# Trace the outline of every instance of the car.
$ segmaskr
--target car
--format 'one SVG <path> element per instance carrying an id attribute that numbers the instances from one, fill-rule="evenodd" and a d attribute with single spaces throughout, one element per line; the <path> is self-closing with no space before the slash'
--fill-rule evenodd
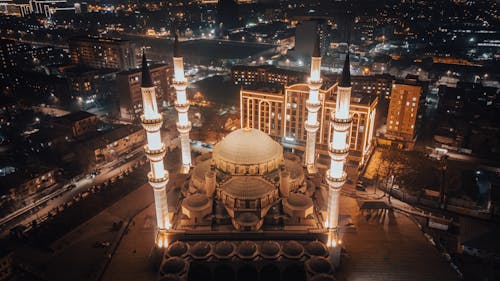
<path id="1" fill-rule="evenodd" d="M 353 181 L 351 179 L 347 179 L 346 182 L 348 184 L 353 184 Z"/>
<path id="2" fill-rule="evenodd" d="M 355 190 L 362 191 L 366 191 L 366 190 L 365 186 L 358 184 L 357 184 L 355 188 L 357 189 Z"/>
<path id="3" fill-rule="evenodd" d="M 67 189 L 69 190 L 74 188 L 77 186 L 74 184 L 72 184 L 68 186 Z"/>

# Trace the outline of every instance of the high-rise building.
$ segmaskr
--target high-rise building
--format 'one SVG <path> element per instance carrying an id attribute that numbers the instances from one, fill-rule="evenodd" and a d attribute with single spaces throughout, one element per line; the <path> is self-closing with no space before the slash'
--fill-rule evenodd
<path id="1" fill-rule="evenodd" d="M 137 66 L 136 57 L 136 46 L 134 42 L 126 40 L 108 38 L 94 37 L 74 37 L 69 40 L 69 47 L 72 63 L 83 65 L 93 68 L 109 68 L 123 70 L 127 70 L 135 68 Z"/>
<path id="2" fill-rule="evenodd" d="M 324 20 L 317 19 L 319 20 L 304 20 L 297 24 L 295 35 L 295 49 L 292 55 L 299 57 L 307 58 L 311 57 L 314 51 L 316 38 L 318 34 L 320 38 L 320 55 L 326 50 L 328 45 L 329 45 L 327 36 L 330 27 L 326 24 Z"/>
<path id="3" fill-rule="evenodd" d="M 242 89 L 240 93 L 240 115 L 242 127 L 248 122 L 250 127 L 258 129 L 281 141 L 285 147 L 304 150 L 307 132 L 304 127 L 304 123 L 307 119 L 307 112 L 306 105 L 309 92 L 308 84 L 294 84 L 285 87 L 284 91 L 254 90 Z M 350 150 L 348 160 L 355 164 L 363 164 L 367 159 L 372 147 L 372 143 L 376 110 L 378 99 L 376 95 L 367 95 L 353 94 L 351 98 L 349 110 L 352 120 L 352 125 L 349 135 Z M 319 100 L 321 104 L 321 109 L 318 113 L 318 118 L 320 125 L 316 138 L 316 153 L 328 155 L 328 146 L 334 129 L 330 125 L 331 113 L 335 111 L 338 85 L 335 83 L 329 86 L 325 85 L 319 89 Z"/>
<path id="4" fill-rule="evenodd" d="M 217 25 L 220 31 L 231 29 L 235 28 L 239 26 L 238 7 L 238 3 L 234 0 L 219 0 L 217 6 Z"/>
<path id="5" fill-rule="evenodd" d="M 142 72 L 141 69 L 134 69 L 132 70 L 124 71 L 117 73 L 116 78 L 118 88 L 119 102 L 120 118 L 128 120 L 133 120 L 139 118 L 143 111 L 141 93 Z M 170 89 L 171 72 L 169 67 L 165 64 L 154 64 L 149 66 L 152 80 L 155 88 L 157 104 L 161 107 L 166 102 L 170 102 L 171 100 L 169 95 Z"/>
<path id="6" fill-rule="evenodd" d="M 401 143 L 404 148 L 408 149 L 412 149 L 416 138 L 417 121 L 419 113 L 419 109 L 424 108 L 420 106 L 422 94 L 422 86 L 418 84 L 418 81 L 405 79 L 405 80 L 394 83 L 391 92 L 391 100 L 389 106 L 386 126 L 387 130 L 385 137 L 387 138 Z"/>
<path id="7" fill-rule="evenodd" d="M 3 72 L 4 74 L 4 71 L 12 71 L 12 69 L 16 67 L 16 63 L 15 58 L 17 51 L 16 46 L 14 41 L 6 40 L 0 40 L 0 78 Z"/>

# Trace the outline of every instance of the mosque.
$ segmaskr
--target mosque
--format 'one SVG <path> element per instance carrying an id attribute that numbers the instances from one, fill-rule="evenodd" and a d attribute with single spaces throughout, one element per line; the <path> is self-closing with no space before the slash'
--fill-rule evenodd
<path id="1" fill-rule="evenodd" d="M 307 180 L 313 170 L 315 174 L 314 147 L 315 132 L 319 126 L 316 113 L 319 109 L 318 90 L 322 82 L 319 72 L 321 58 L 317 49 L 313 55 L 309 85 L 311 91 L 308 105 L 309 115 L 305 125 L 309 133 L 306 154 L 304 158 L 291 153 L 284 153 L 283 147 L 264 132 L 245 126 L 228 134 L 222 141 L 215 145 L 212 153 L 199 156 L 191 164 L 191 155 L 188 145 L 182 145 L 183 168 L 180 172 L 187 173 L 187 181 L 181 188 L 180 197 L 176 206 L 168 207 L 166 188 L 169 175 L 162 165 L 166 147 L 161 143 L 160 128 L 163 121 L 153 97 L 154 91 L 145 57 L 143 59 L 143 74 L 142 89 L 144 106 L 143 125 L 147 133 L 148 143 L 145 148 L 146 154 L 150 160 L 151 168 L 148 178 L 154 192 L 157 224 L 156 248 L 160 252 L 161 260 L 158 278 L 163 281 L 178 280 L 334 280 L 334 271 L 340 260 L 340 240 L 338 205 L 340 189 L 346 179 L 344 165 L 348 150 L 346 132 L 350 125 L 348 113 L 350 94 L 349 59 L 347 55 L 343 76 L 338 86 L 337 109 L 331 119 L 335 129 L 330 151 L 331 161 L 330 169 L 322 176 L 325 188 L 329 190 L 325 205 L 318 203 L 321 189 Z M 190 124 L 187 118 L 188 104 L 185 91 L 186 83 L 177 40 L 174 55 L 174 86 L 177 91 L 178 128 L 182 144 L 189 141 Z"/>

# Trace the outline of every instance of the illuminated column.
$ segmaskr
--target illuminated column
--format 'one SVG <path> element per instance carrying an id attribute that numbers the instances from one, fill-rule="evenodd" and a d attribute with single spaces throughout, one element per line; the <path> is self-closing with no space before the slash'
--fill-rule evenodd
<path id="1" fill-rule="evenodd" d="M 338 84 L 338 89 L 335 112 L 332 115 L 333 132 L 332 141 L 329 145 L 329 154 L 331 159 L 330 168 L 326 173 L 326 181 L 329 187 L 328 204 L 328 214 L 326 226 L 329 230 L 328 246 L 335 246 L 340 243 L 338 226 L 339 212 L 339 197 L 341 188 L 346 180 L 345 164 L 349 149 L 348 142 L 348 135 L 351 124 L 351 119 L 349 113 L 351 91 L 349 53 L 347 54 L 341 78 Z"/>
<path id="2" fill-rule="evenodd" d="M 158 111 L 157 101 L 156 99 L 155 90 L 147 64 L 146 56 L 143 53 L 142 70 L 142 78 L 141 89 L 144 113 L 141 117 L 142 125 L 146 132 L 147 140 L 147 144 L 145 147 L 145 152 L 150 162 L 151 170 L 148 174 L 148 179 L 150 184 L 153 188 L 156 213 L 157 225 L 158 231 L 156 241 L 158 247 L 162 248 L 168 246 L 166 232 L 170 227 L 168 212 L 166 186 L 169 180 L 169 174 L 165 169 L 163 159 L 166 153 L 166 148 L 162 141 L 160 131 L 163 121 L 162 115 Z"/>
<path id="3" fill-rule="evenodd" d="M 178 41 L 178 37 L 176 34 L 174 45 L 174 52 L 173 59 L 174 71 L 173 84 L 176 91 L 177 99 L 175 103 L 175 107 L 178 113 L 177 129 L 180 133 L 179 138 L 180 138 L 182 162 L 183 166 L 181 170 L 182 173 L 188 173 L 191 165 L 191 156 L 189 134 L 191 127 L 191 122 L 189 122 L 188 116 L 189 104 L 186 96 L 187 80 L 184 75 L 183 58 L 180 54 Z"/>
<path id="4" fill-rule="evenodd" d="M 308 80 L 309 92 L 309 96 L 306 105 L 308 112 L 308 117 L 305 123 L 305 130 L 307 131 L 307 135 L 305 153 L 305 164 L 309 172 L 315 172 L 315 153 L 316 133 L 319 128 L 319 123 L 317 120 L 317 114 L 321 106 L 319 99 L 319 88 L 321 87 L 322 81 L 320 76 L 321 58 L 319 43 L 319 36 L 317 36 L 311 61 L 311 72 Z"/>

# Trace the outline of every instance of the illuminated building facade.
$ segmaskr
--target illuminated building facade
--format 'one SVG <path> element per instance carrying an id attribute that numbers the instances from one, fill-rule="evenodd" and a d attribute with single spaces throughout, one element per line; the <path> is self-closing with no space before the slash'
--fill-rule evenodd
<path id="1" fill-rule="evenodd" d="M 307 132 L 303 124 L 307 119 L 307 101 L 310 87 L 306 84 L 295 84 L 285 87 L 284 92 L 276 91 L 242 89 L 240 93 L 240 116 L 241 124 L 249 123 L 250 127 L 258 129 L 281 141 L 285 147 L 304 150 L 307 137 Z M 374 130 L 374 124 L 378 99 L 375 95 L 358 95 L 351 95 L 349 111 L 352 118 L 352 126 L 349 130 L 349 145 L 350 149 L 348 159 L 352 164 L 364 164 L 372 148 L 372 142 Z M 319 99 L 321 106 L 318 112 L 318 118 L 320 125 L 316 137 L 316 152 L 328 156 L 328 148 L 333 132 L 331 124 L 331 113 L 335 112 L 338 87 L 336 83 L 329 86 L 324 84 L 319 90 Z"/>
<path id="2" fill-rule="evenodd" d="M 406 79 L 406 80 L 397 82 L 393 85 L 391 93 L 391 100 L 389 106 L 386 128 L 388 132 L 383 136 L 387 139 L 400 144 L 399 146 L 406 149 L 412 149 L 415 141 L 418 117 L 420 105 L 422 93 L 422 86 L 415 81 Z"/>
<path id="3" fill-rule="evenodd" d="M 232 81 L 233 81 L 235 85 L 253 85 L 263 83 L 267 83 L 281 85 L 286 85 L 300 82 L 305 81 L 306 74 L 302 72 L 285 69 L 277 68 L 273 66 L 269 65 L 254 66 L 240 65 L 236 65 L 231 68 Z"/>
<path id="4" fill-rule="evenodd" d="M 139 69 L 117 72 L 116 78 L 119 96 L 119 102 L 120 118 L 127 120 L 133 120 L 140 117 L 142 113 L 142 102 L 141 85 L 142 71 Z M 170 83 L 171 78 L 170 69 L 166 64 L 155 64 L 149 66 L 150 71 L 156 94 L 157 104 L 161 107 L 165 101 L 169 101 Z"/>
<path id="5" fill-rule="evenodd" d="M 83 65 L 93 68 L 109 68 L 123 70 L 128 70 L 136 67 L 136 50 L 135 43 L 130 41 L 117 39 L 94 37 L 74 37 L 69 40 L 69 47 L 72 63 Z"/>
<path id="6" fill-rule="evenodd" d="M 156 242 L 158 247 L 162 248 L 167 246 L 167 235 L 166 231 L 170 228 L 170 224 L 168 212 L 166 186 L 169 180 L 169 174 L 165 169 L 163 159 L 166 152 L 166 148 L 162 141 L 160 131 L 163 121 L 163 116 L 159 113 L 155 95 L 155 88 L 149 70 L 145 54 L 143 54 L 142 69 L 142 80 L 141 85 L 143 104 L 143 114 L 141 117 L 142 124 L 146 132 L 147 144 L 145 147 L 145 152 L 150 162 L 151 170 L 148 174 L 149 183 L 153 188 L 156 214 L 157 224 L 157 233 Z"/>
<path id="7" fill-rule="evenodd" d="M 178 39 L 177 34 L 175 37 L 173 61 L 174 69 L 173 85 L 176 91 L 177 97 L 175 104 L 175 107 L 178 113 L 178 118 L 177 127 L 179 134 L 181 148 L 182 168 L 181 172 L 188 173 L 191 165 L 191 155 L 189 133 L 192 127 L 191 123 L 188 118 L 189 103 L 186 96 L 187 80 L 184 74 L 183 58 L 180 54 Z"/>
<path id="8" fill-rule="evenodd" d="M 319 42 L 319 37 L 318 35 L 315 45 L 311 61 L 311 69 L 310 76 L 308 80 L 309 94 L 306 106 L 308 112 L 306 121 L 304 125 L 306 132 L 305 165 L 311 174 L 315 172 L 315 159 L 316 135 L 320 125 L 317 119 L 318 112 L 321 108 L 321 104 L 319 98 L 319 89 L 322 84 L 320 69 L 321 67 L 321 58 Z"/>
<path id="9" fill-rule="evenodd" d="M 172 231 L 168 231 L 169 245 L 164 254 L 160 269 L 160 276 L 191 276 L 191 280 L 237 280 L 227 277 L 235 274 L 242 275 L 241 267 L 249 268 L 251 272 L 244 275 L 249 280 L 269 280 L 258 276 L 265 273 L 262 265 L 273 264 L 273 270 L 286 280 L 307 280 L 326 271 L 332 275 L 335 261 L 330 248 L 326 247 L 327 230 L 324 226 L 323 215 L 316 207 L 313 197 L 320 196 L 315 188 L 304 192 L 307 187 L 301 156 L 283 152 L 283 146 L 262 131 L 247 127 L 232 132 L 214 146 L 213 153 L 201 155 L 196 160 L 188 182 L 180 187 L 180 191 L 183 195 L 172 219 Z M 323 269 L 318 271 L 318 265 Z"/>

